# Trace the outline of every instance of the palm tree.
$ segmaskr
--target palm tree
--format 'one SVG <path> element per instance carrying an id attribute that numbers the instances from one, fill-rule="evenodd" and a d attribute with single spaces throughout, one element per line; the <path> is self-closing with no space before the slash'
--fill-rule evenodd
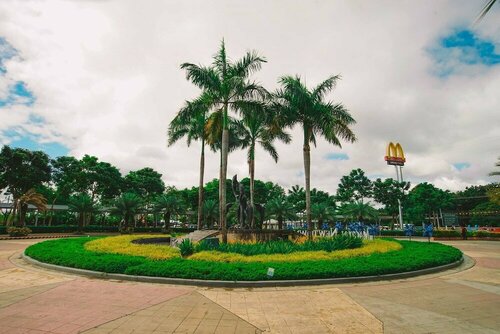
<path id="1" fill-rule="evenodd" d="M 203 211 L 204 170 L 205 162 L 205 142 L 206 138 L 205 129 L 208 119 L 208 111 L 205 104 L 206 95 L 204 95 L 192 102 L 187 102 L 185 107 L 180 111 L 170 124 L 168 134 L 169 139 L 167 144 L 170 146 L 186 135 L 188 147 L 193 140 L 201 140 L 201 145 L 200 166 L 199 175 L 198 206 L 197 227 L 199 231 L 202 227 Z"/>
<path id="2" fill-rule="evenodd" d="M 365 203 L 361 201 L 356 202 L 348 203 L 341 208 L 341 214 L 347 218 L 353 220 L 357 220 L 361 222 L 365 220 L 375 220 L 378 218 L 378 214 L 377 210 L 372 207 L 369 203 Z"/>
<path id="3" fill-rule="evenodd" d="M 207 228 L 212 228 L 214 223 L 218 218 L 218 206 L 217 201 L 213 200 L 208 200 L 203 203 L 203 214 Z"/>
<path id="4" fill-rule="evenodd" d="M 239 111 L 244 106 L 253 104 L 256 98 L 267 94 L 267 92 L 259 85 L 248 80 L 250 75 L 260 69 L 262 64 L 266 60 L 254 52 L 248 52 L 240 60 L 233 62 L 228 59 L 226 52 L 224 41 L 222 41 L 219 51 L 214 55 L 211 68 L 190 63 L 181 64 L 181 68 L 186 70 L 187 79 L 191 81 L 203 91 L 210 99 L 206 101 L 207 110 L 220 111 L 222 115 L 221 158 L 220 186 L 219 201 L 220 222 L 222 227 L 223 242 L 227 242 L 227 227 L 225 221 L 226 204 L 225 183 L 227 171 L 227 160 L 229 149 L 229 111 Z"/>
<path id="5" fill-rule="evenodd" d="M 254 201 L 255 158 L 255 152 L 256 144 L 258 144 L 277 162 L 279 157 L 273 142 L 276 138 L 286 143 L 290 143 L 290 135 L 284 131 L 281 127 L 277 126 L 274 120 L 272 111 L 264 104 L 260 106 L 252 110 L 245 110 L 243 119 L 237 122 L 237 130 L 242 143 L 242 148 L 248 148 L 247 155 L 247 159 L 249 167 L 250 185 L 250 205 L 253 210 L 255 208 Z M 255 216 L 252 209 L 252 214 L 250 218 L 252 230 L 255 226 Z"/>
<path id="6" fill-rule="evenodd" d="M 180 198 L 173 192 L 160 195 L 155 199 L 154 207 L 157 212 L 162 212 L 164 218 L 165 228 L 167 232 L 170 232 L 170 222 L 172 214 L 180 214 L 183 208 L 183 204 Z"/>
<path id="7" fill-rule="evenodd" d="M 114 206 L 111 210 L 112 213 L 116 214 L 121 216 L 124 225 L 122 227 L 126 228 L 134 222 L 135 215 L 139 213 L 142 207 L 142 202 L 140 197 L 135 194 L 131 193 L 123 193 L 119 198 L 114 201 Z"/>
<path id="8" fill-rule="evenodd" d="M 78 214 L 78 232 L 82 232 L 83 230 L 84 223 L 86 219 L 90 219 L 90 215 L 95 212 L 96 208 L 95 209 L 95 204 L 92 200 L 87 194 L 84 193 L 79 195 L 71 197 L 68 204 L 69 210 Z"/>
<path id="9" fill-rule="evenodd" d="M 266 212 L 268 216 L 277 220 L 278 222 L 278 229 L 281 230 L 283 229 L 283 224 L 284 220 L 292 220 L 296 219 L 295 209 L 294 209 L 293 205 L 289 202 L 285 196 L 281 196 L 270 199 L 266 205 Z"/>
<path id="10" fill-rule="evenodd" d="M 325 220 L 332 220 L 334 217 L 334 208 L 327 204 L 327 203 L 321 202 L 323 203 L 313 203 L 311 206 L 311 212 L 312 218 L 313 218 L 317 220 L 317 229 L 321 229 L 322 225 Z"/>
<path id="11" fill-rule="evenodd" d="M 18 223 L 20 227 L 25 225 L 25 219 L 29 204 L 35 206 L 37 210 L 42 211 L 47 211 L 47 201 L 45 197 L 34 189 L 30 189 L 25 193 L 18 198 L 16 204 L 17 208 L 14 208 L 13 212 L 19 212 L 19 219 Z"/>
<path id="12" fill-rule="evenodd" d="M 325 80 L 312 90 L 308 89 L 302 81 L 300 77 L 284 76 L 279 80 L 283 87 L 276 92 L 276 102 L 282 124 L 286 126 L 292 126 L 296 124 L 300 124 L 303 131 L 303 153 L 305 177 L 306 207 L 306 216 L 309 232 L 309 236 L 312 237 L 311 206 L 310 181 L 310 143 L 316 144 L 316 138 L 318 135 L 323 137 L 331 144 L 341 147 L 341 139 L 349 142 L 353 142 L 357 139 L 349 126 L 356 122 L 340 102 L 336 104 L 324 101 L 326 94 L 333 90 L 340 76 L 332 76 Z"/>
<path id="13" fill-rule="evenodd" d="M 495 176 L 500 175 L 500 171 L 494 171 L 490 173 L 489 172 L 489 176 Z M 499 156 L 498 160 L 495 165 L 496 167 L 500 167 L 500 158 Z"/>

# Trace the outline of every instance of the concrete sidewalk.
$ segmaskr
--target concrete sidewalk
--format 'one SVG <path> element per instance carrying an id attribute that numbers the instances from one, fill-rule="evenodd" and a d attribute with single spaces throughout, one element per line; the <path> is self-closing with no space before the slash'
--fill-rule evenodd
<path id="1" fill-rule="evenodd" d="M 0 333 L 227 333 L 430 333 L 498 333 L 500 322 L 498 315 L 500 308 L 500 246 L 499 242 L 471 241 L 455 241 L 445 242 L 461 249 L 476 261 L 476 266 L 463 272 L 458 269 L 432 275 L 397 281 L 306 287 L 243 289 L 203 288 L 94 279 L 40 269 L 26 263 L 18 257 L 27 246 L 41 240 L 12 240 L 0 242 Z"/>

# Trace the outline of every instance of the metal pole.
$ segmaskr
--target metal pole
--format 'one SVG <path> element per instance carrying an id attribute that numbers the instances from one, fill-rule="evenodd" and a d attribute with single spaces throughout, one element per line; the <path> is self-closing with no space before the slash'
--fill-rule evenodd
<path id="1" fill-rule="evenodd" d="M 402 208 L 400 199 L 398 199 L 398 205 L 399 217 L 400 227 L 403 231 L 403 223 Z M 398 170 L 398 166 L 396 165 L 395 165 L 397 180 L 399 182 L 403 182 L 402 179 L 402 173 L 401 166 L 399 166 L 399 172 Z"/>

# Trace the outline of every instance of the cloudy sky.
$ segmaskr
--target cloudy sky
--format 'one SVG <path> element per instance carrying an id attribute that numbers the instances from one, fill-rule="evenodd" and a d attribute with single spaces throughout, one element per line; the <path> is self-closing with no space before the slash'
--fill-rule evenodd
<path id="1" fill-rule="evenodd" d="M 186 80 L 179 66 L 183 62 L 209 64 L 223 37 L 231 58 L 237 59 L 247 50 L 256 50 L 269 60 L 254 77 L 271 91 L 277 88 L 277 79 L 284 74 L 300 74 L 311 87 L 333 74 L 342 74 L 342 79 L 329 99 L 344 103 L 358 123 L 354 128 L 359 140 L 339 148 L 320 141 L 312 153 L 312 186 L 334 192 L 340 178 L 354 168 L 363 168 L 370 178 L 393 177 L 394 169 L 384 163 L 385 147 L 389 141 L 401 142 L 406 154 L 405 178 L 415 183 L 425 181 L 450 190 L 496 181 L 488 175 L 500 153 L 500 4 L 496 4 L 480 24 L 473 26 L 473 21 L 484 5 L 483 1 L 347 1 L 295 1 L 291 0 L 227 1 L 16 1 L 2 0 L 0 7 L 0 144 L 43 150 L 53 156 L 90 154 L 117 165 L 123 173 L 150 165 L 162 173 L 166 183 L 180 187 L 197 184 L 200 146 L 195 142 L 189 149 L 183 142 L 167 148 L 166 130 L 170 121 L 185 101 L 198 95 L 198 90 Z M 277 164 L 262 151 L 257 151 L 256 178 L 289 186 L 303 183 L 302 140 L 300 129 L 294 129 L 292 144 L 278 146 L 280 159 Z M 247 176 L 245 152 L 230 154 L 228 175 Z M 212 154 L 207 157 L 206 180 L 218 176 L 218 155 Z"/>

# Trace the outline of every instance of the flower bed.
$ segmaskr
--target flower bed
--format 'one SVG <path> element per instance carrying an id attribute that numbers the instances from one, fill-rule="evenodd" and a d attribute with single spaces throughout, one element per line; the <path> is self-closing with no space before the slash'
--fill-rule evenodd
<path id="1" fill-rule="evenodd" d="M 159 250 L 155 247 L 170 248 L 165 246 L 145 245 L 133 245 L 139 247 L 145 247 L 140 256 L 132 250 L 130 240 L 139 236 L 121 236 L 114 240 L 112 249 L 105 245 L 104 238 L 84 238 L 64 239 L 45 241 L 31 246 L 25 250 L 25 254 L 39 261 L 59 265 L 104 272 L 148 276 L 213 280 L 237 281 L 276 280 L 353 277 L 398 273 L 434 267 L 458 261 L 463 255 L 458 249 L 437 243 L 431 243 L 385 240 L 378 240 L 356 249 L 328 252 L 330 257 L 326 255 L 315 258 L 309 255 L 295 261 L 283 261 L 287 257 L 293 257 L 295 254 L 263 254 L 255 256 L 269 256 L 261 261 L 223 261 L 211 259 L 196 259 L 197 253 L 187 258 L 181 258 L 176 249 Z M 397 243 L 399 250 L 389 249 L 385 252 L 368 252 L 369 247 L 377 248 L 383 245 L 393 247 Z M 345 257 L 336 252 L 352 252 L 354 251 L 366 252 L 355 256 Z M 274 277 L 267 277 L 267 271 L 269 267 L 274 268 Z"/>

